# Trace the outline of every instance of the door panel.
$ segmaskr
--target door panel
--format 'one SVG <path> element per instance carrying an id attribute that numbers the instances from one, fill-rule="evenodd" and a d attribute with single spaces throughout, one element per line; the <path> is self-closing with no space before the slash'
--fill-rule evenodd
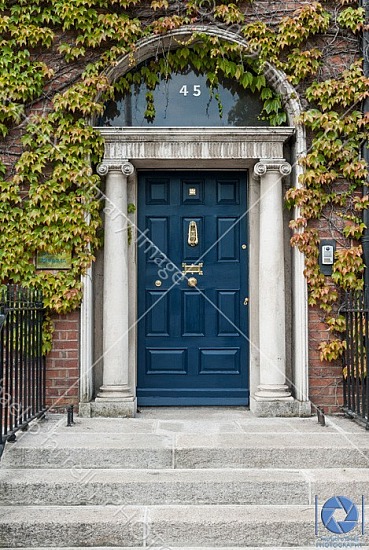
<path id="1" fill-rule="evenodd" d="M 239 262 L 239 251 L 240 247 L 239 236 L 239 224 L 237 223 L 238 217 L 230 217 L 226 218 L 220 217 L 217 220 L 217 233 L 218 261 L 220 262 L 224 261 L 233 262 Z"/>
<path id="2" fill-rule="evenodd" d="M 217 302 L 218 306 L 217 316 L 218 322 L 218 336 L 239 336 L 238 326 L 240 328 L 240 296 L 239 291 L 221 290 L 223 291 L 218 291 L 218 298 Z"/>
<path id="3" fill-rule="evenodd" d="M 246 177 L 244 173 L 204 172 L 140 172 L 138 214 L 139 229 L 147 238 L 140 238 L 138 248 L 138 319 L 138 404 L 143 405 L 247 405 L 249 397 L 248 382 L 248 325 L 247 308 L 243 305 L 247 294 L 248 269 L 247 252 L 241 245 L 247 242 L 246 197 Z M 189 273 L 182 278 L 182 264 L 193 265 L 200 273 Z M 198 280 L 195 287 L 190 287 L 187 280 L 193 276 Z"/>
<path id="4" fill-rule="evenodd" d="M 182 336 L 205 336 L 205 327 L 204 304 L 204 298 L 202 294 L 190 290 L 182 291 L 182 313 L 183 325 Z"/>
<path id="5" fill-rule="evenodd" d="M 170 337 L 169 330 L 170 325 L 169 314 L 169 302 L 168 304 L 169 294 L 165 291 L 157 291 L 149 290 L 146 294 L 146 309 L 147 313 L 145 317 L 146 321 L 146 337 L 160 336 Z"/>
<path id="6" fill-rule="evenodd" d="M 147 362 L 146 375 L 168 375 L 187 374 L 187 349 L 159 349 L 147 348 Z"/>
<path id="7" fill-rule="evenodd" d="M 146 228 L 151 239 L 159 250 L 166 255 L 168 255 L 169 223 L 168 217 L 147 217 L 147 223 Z M 147 260 L 149 262 L 154 262 L 155 254 L 155 249 L 152 249 Z"/>

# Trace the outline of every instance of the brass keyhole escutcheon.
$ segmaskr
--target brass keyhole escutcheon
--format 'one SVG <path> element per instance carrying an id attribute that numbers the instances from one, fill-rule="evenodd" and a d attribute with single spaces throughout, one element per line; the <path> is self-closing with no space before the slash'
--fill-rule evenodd
<path id="1" fill-rule="evenodd" d="M 196 287 L 197 283 L 197 279 L 194 277 L 190 277 L 188 280 L 188 286 L 192 287 Z"/>

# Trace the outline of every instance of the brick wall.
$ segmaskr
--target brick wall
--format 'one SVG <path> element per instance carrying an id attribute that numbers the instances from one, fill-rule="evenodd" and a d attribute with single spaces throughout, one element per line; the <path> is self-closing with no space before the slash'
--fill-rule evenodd
<path id="1" fill-rule="evenodd" d="M 323 407 L 326 413 L 334 413 L 339 412 L 343 402 L 342 373 L 342 365 L 341 361 L 331 362 L 321 361 L 318 347 L 321 342 L 327 340 L 327 326 L 323 321 L 324 313 L 317 308 L 309 308 L 309 395 L 310 399 L 315 406 Z"/>
<path id="2" fill-rule="evenodd" d="M 53 336 L 53 350 L 47 355 L 46 362 L 46 403 L 50 406 L 54 405 L 59 407 L 65 405 L 78 403 L 79 379 L 79 310 L 65 315 L 55 316 L 53 319 L 55 330 Z"/>
<path id="3" fill-rule="evenodd" d="M 320 360 L 319 344 L 337 336 L 328 332 L 328 327 L 324 320 L 328 314 L 318 308 L 310 306 L 308 312 L 308 337 L 309 359 L 309 397 L 313 405 L 323 407 L 326 413 L 335 413 L 340 412 L 343 402 L 342 364 L 342 360 L 329 362 Z M 334 223 L 331 228 L 323 218 L 318 220 L 312 220 L 309 224 L 310 228 L 318 231 L 319 239 L 335 239 L 337 243 L 338 248 L 350 243 L 344 241 L 340 232 L 334 229 L 334 226 L 338 229 L 342 231 L 344 224 L 344 220 L 340 217 L 336 215 L 332 219 Z M 336 189 L 343 192 L 348 189 L 343 181 L 340 186 L 337 185 Z M 330 277 L 326 277 L 326 284 L 334 286 Z"/>

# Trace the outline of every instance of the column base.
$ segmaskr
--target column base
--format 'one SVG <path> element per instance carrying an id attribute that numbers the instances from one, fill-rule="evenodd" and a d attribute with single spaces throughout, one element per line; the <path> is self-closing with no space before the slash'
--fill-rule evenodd
<path id="1" fill-rule="evenodd" d="M 288 386 L 283 384 L 266 384 L 264 385 L 259 385 L 257 390 L 254 395 L 255 399 L 258 400 L 274 401 L 277 400 L 290 401 L 294 399 L 291 395 L 291 392 Z"/>
<path id="2" fill-rule="evenodd" d="M 127 418 L 125 417 L 131 418 L 135 417 L 137 412 L 137 398 L 133 397 L 124 399 L 116 399 L 112 400 L 95 398 L 97 399 L 95 401 L 90 403 L 90 417 L 97 417 L 116 418 L 120 417 Z M 84 407 L 83 412 L 87 411 L 87 407 Z"/>
<path id="3" fill-rule="evenodd" d="M 100 387 L 100 390 L 97 395 L 97 400 L 113 400 L 132 399 L 132 393 L 130 389 L 127 385 L 104 385 Z"/>
<path id="4" fill-rule="evenodd" d="M 261 400 L 251 396 L 250 403 L 250 409 L 253 414 L 258 417 L 311 417 L 311 405 L 310 401 L 298 401 L 293 398 L 282 400 Z"/>

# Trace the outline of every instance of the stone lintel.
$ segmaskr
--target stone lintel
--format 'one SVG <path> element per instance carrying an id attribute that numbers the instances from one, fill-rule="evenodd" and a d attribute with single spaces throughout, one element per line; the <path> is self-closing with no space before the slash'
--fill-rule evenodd
<path id="1" fill-rule="evenodd" d="M 155 129 L 139 128 L 111 128 L 99 127 L 98 129 L 105 141 L 105 147 L 104 164 L 109 162 L 118 166 L 122 159 L 141 160 L 149 162 L 153 160 L 186 160 L 199 159 L 203 160 L 212 159 L 259 159 L 264 158 L 279 159 L 283 158 L 283 145 L 294 133 L 294 129 L 289 127 L 277 128 L 272 127 L 218 128 L 159 128 Z"/>

